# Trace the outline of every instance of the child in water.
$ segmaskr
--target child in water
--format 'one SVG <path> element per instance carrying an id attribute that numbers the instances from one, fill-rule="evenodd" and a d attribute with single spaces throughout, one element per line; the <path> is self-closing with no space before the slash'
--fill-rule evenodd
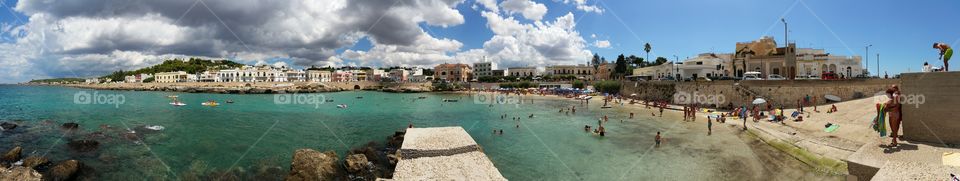
<path id="1" fill-rule="evenodd" d="M 660 132 L 657 132 L 656 136 L 655 137 L 656 147 L 659 147 L 661 142 L 661 136 Z"/>

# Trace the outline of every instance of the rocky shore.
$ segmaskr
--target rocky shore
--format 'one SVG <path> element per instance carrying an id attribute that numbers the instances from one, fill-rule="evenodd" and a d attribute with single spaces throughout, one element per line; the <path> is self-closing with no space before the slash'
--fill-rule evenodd
<path id="1" fill-rule="evenodd" d="M 376 180 L 382 178 L 392 178 L 394 170 L 399 160 L 398 151 L 403 142 L 405 132 L 398 131 L 393 135 L 388 137 L 385 145 L 380 145 L 374 142 L 371 142 L 364 146 L 349 151 L 343 161 L 340 161 L 340 157 L 333 151 L 328 151 L 322 152 L 311 149 L 300 149 L 295 151 L 291 162 L 290 171 L 284 180 L 291 181 L 320 180 Z"/>

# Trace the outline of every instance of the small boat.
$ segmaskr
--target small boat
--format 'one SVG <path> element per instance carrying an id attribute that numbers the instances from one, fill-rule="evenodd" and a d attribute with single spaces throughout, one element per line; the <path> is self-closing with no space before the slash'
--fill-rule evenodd
<path id="1" fill-rule="evenodd" d="M 342 108 L 340 109 L 347 108 L 347 105 L 345 104 L 339 104 L 338 103 L 337 108 Z"/>
<path id="2" fill-rule="evenodd" d="M 220 104 L 215 101 L 211 100 L 206 102 L 200 103 L 205 106 L 209 106 L 214 107 L 219 105 Z"/>
<path id="3" fill-rule="evenodd" d="M 417 98 L 419 99 L 424 99 L 428 98 L 424 96 L 420 96 L 420 97 Z"/>
<path id="4" fill-rule="evenodd" d="M 170 104 L 174 106 L 184 106 L 187 104 L 177 101 L 169 103 Z"/>
<path id="5" fill-rule="evenodd" d="M 612 106 L 606 105 L 605 105 L 600 108 L 612 108 Z"/>
<path id="6" fill-rule="evenodd" d="M 171 96 L 167 96 L 167 98 L 178 98 L 178 96 L 176 95 L 169 95 Z"/>
<path id="7" fill-rule="evenodd" d="M 827 100 L 837 102 L 843 101 L 842 100 L 839 96 L 827 94 L 828 95 L 824 95 L 824 98 Z"/>
<path id="8" fill-rule="evenodd" d="M 226 100 L 226 103 L 234 103 L 234 101 L 232 100 Z"/>
<path id="9" fill-rule="evenodd" d="M 148 126 L 150 125 L 144 127 L 144 128 L 152 130 L 159 131 L 165 129 L 163 126 L 158 125 Z"/>
<path id="10" fill-rule="evenodd" d="M 452 99 L 444 99 L 443 102 L 458 102 L 458 100 Z"/>
<path id="11" fill-rule="evenodd" d="M 327 100 L 324 101 L 326 102 L 333 102 L 335 101 L 331 99 L 327 99 Z"/>
<path id="12" fill-rule="evenodd" d="M 362 99 L 364 97 L 360 96 L 355 97 L 358 99 Z"/>

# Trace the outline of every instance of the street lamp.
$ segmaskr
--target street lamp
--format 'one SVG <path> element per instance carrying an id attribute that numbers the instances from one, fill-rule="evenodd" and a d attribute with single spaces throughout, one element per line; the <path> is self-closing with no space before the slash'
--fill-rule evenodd
<path id="1" fill-rule="evenodd" d="M 675 64 L 674 62 L 675 69 L 675 73 L 678 81 L 681 81 L 679 80 L 680 78 L 679 66 L 680 65 L 676 64 L 677 63 L 679 63 L 679 59 L 677 55 L 673 55 L 675 58 L 675 62 L 676 62 Z"/>
<path id="2" fill-rule="evenodd" d="M 789 43 L 787 37 L 788 31 L 787 27 L 788 27 L 787 23 L 784 18 L 781 18 L 781 22 L 785 23 L 784 24 L 784 36 L 785 42 L 784 42 L 786 47 L 789 47 Z M 786 50 L 789 51 L 789 49 Z"/>
<path id="3" fill-rule="evenodd" d="M 869 48 L 872 47 L 872 43 L 871 45 L 868 45 L 864 48 L 866 49 L 866 53 L 864 57 L 865 59 L 864 63 L 865 61 L 866 67 L 865 72 L 869 70 Z M 869 77 L 869 74 L 866 75 Z"/>
<path id="4" fill-rule="evenodd" d="M 880 68 L 880 64 L 879 63 L 880 57 L 879 53 L 877 53 L 877 57 L 876 59 L 877 65 L 876 63 L 878 76 L 879 77 Z"/>

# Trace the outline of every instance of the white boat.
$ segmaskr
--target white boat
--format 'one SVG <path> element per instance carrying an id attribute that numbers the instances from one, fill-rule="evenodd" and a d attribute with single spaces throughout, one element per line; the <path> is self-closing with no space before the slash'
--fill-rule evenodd
<path id="1" fill-rule="evenodd" d="M 155 125 L 151 126 L 145 126 L 146 130 L 147 129 L 158 131 L 163 130 L 164 128 L 163 126 Z"/>
<path id="2" fill-rule="evenodd" d="M 339 104 L 338 103 L 337 108 L 347 108 L 347 105 L 345 104 Z"/>
<path id="3" fill-rule="evenodd" d="M 172 103 L 168 103 L 174 106 L 184 106 L 187 104 L 180 102 L 170 102 Z"/>

